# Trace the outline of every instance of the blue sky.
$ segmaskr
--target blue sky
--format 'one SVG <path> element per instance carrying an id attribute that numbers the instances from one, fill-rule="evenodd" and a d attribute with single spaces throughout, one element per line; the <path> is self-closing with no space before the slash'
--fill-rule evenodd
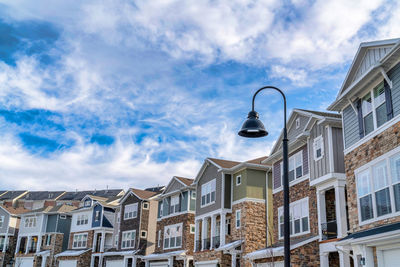
<path id="1" fill-rule="evenodd" d="M 278 94 L 265 92 L 257 97 L 256 108 L 270 133 L 267 138 L 252 140 L 238 138 L 237 133 L 250 108 L 252 94 L 263 85 L 276 85 L 287 93 L 289 110 L 296 108 L 323 110 L 335 98 L 360 42 L 400 37 L 400 6 L 395 2 L 376 0 L 365 1 L 241 0 L 204 1 L 146 0 L 129 1 L 121 0 L 56 1 L 0 0 L 0 187 L 6 189 L 27 189 L 36 190 L 113 188 L 144 187 L 166 184 L 173 175 L 195 177 L 205 157 L 216 157 L 235 160 L 247 160 L 268 154 L 282 127 L 282 104 Z"/>

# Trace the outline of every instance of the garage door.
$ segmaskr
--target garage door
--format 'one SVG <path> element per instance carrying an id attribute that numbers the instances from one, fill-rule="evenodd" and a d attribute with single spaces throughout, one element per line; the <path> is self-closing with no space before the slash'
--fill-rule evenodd
<path id="1" fill-rule="evenodd" d="M 60 260 L 59 263 L 59 267 L 76 267 L 77 265 L 77 260 Z"/>
<path id="2" fill-rule="evenodd" d="M 124 265 L 124 261 L 122 260 L 107 260 L 106 263 L 106 267 L 123 267 Z"/>
<path id="3" fill-rule="evenodd" d="M 275 262 L 273 263 L 260 263 L 256 264 L 256 267 L 282 267 L 284 266 L 284 262 Z"/>
<path id="4" fill-rule="evenodd" d="M 385 267 L 399 266 L 400 258 L 400 249 L 398 248 L 396 249 L 384 250 L 382 251 L 384 264 L 382 265 Z"/>
<path id="5" fill-rule="evenodd" d="M 16 266 L 21 267 L 32 267 L 33 265 L 33 258 L 17 258 L 16 263 L 15 267 Z"/>
<path id="6" fill-rule="evenodd" d="M 216 267 L 217 265 L 217 263 L 206 263 L 199 262 L 195 263 L 195 266 L 198 267 Z"/>
<path id="7" fill-rule="evenodd" d="M 150 261 L 150 267 L 168 267 L 168 262 L 157 262 L 151 263 Z"/>

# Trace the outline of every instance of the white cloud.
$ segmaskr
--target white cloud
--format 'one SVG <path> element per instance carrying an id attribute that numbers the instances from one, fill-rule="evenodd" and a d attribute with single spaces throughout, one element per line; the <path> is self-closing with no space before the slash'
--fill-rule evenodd
<path id="1" fill-rule="evenodd" d="M 308 72 L 306 70 L 302 69 L 296 69 L 279 65 L 275 65 L 271 67 L 271 72 L 269 76 L 271 78 L 284 78 L 290 80 L 294 85 L 298 86 L 303 87 L 311 85 L 314 81 L 308 76 Z"/>

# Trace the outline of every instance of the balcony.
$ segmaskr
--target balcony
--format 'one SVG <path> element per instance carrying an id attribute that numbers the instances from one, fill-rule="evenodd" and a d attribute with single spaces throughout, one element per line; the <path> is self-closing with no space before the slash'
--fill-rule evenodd
<path id="1" fill-rule="evenodd" d="M 197 240 L 195 246 L 195 251 L 201 251 L 201 242 L 202 244 L 201 240 Z"/>
<path id="2" fill-rule="evenodd" d="M 213 248 L 219 248 L 220 246 L 220 236 L 214 236 L 213 239 Z"/>
<path id="3" fill-rule="evenodd" d="M 326 240 L 333 239 L 337 238 L 337 225 L 336 220 L 333 220 L 326 223 L 322 223 L 321 225 L 322 235 L 322 240 Z"/>
<path id="4" fill-rule="evenodd" d="M 28 248 L 28 253 L 36 253 L 36 246 L 33 246 L 31 247 Z"/>
<path id="5" fill-rule="evenodd" d="M 204 239 L 203 240 L 203 246 L 204 250 L 206 250 L 210 249 L 210 238 L 206 238 Z"/>

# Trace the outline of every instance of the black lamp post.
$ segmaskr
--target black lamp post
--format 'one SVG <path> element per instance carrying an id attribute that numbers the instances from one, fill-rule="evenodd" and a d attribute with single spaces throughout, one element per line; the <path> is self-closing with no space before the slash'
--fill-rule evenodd
<path id="1" fill-rule="evenodd" d="M 249 112 L 247 120 L 244 122 L 242 127 L 238 134 L 243 137 L 252 138 L 267 136 L 268 134 L 263 124 L 259 119 L 258 113 L 254 109 L 254 103 L 256 95 L 261 91 L 265 89 L 273 89 L 277 91 L 282 95 L 284 104 L 284 122 L 282 146 L 283 150 L 283 183 L 284 205 L 284 267 L 290 267 L 290 239 L 289 216 L 289 191 L 288 168 L 288 144 L 286 122 L 286 97 L 284 93 L 278 88 L 273 86 L 266 86 L 257 90 L 253 97 L 252 102 L 252 110 Z"/>

